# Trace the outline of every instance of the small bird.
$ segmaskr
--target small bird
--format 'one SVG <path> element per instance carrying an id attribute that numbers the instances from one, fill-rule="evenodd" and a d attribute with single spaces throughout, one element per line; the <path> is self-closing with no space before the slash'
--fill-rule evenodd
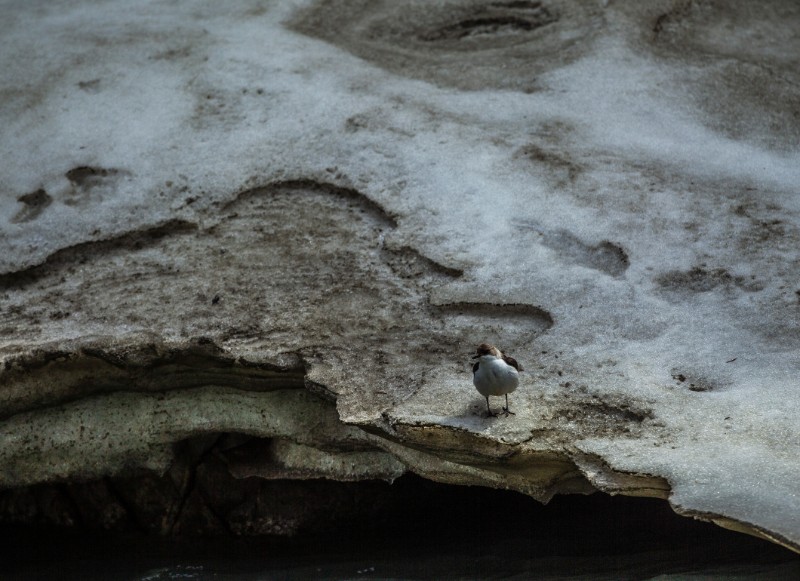
<path id="1" fill-rule="evenodd" d="M 524 370 L 515 359 L 502 353 L 498 348 L 482 342 L 477 348 L 477 353 L 471 358 L 480 360 L 473 364 L 473 382 L 478 392 L 486 398 L 487 406 L 487 417 L 496 417 L 489 405 L 489 396 L 497 396 L 506 395 L 506 406 L 502 408 L 504 415 L 515 414 L 509 410 L 508 395 L 517 388 L 519 381 L 518 372 Z"/>

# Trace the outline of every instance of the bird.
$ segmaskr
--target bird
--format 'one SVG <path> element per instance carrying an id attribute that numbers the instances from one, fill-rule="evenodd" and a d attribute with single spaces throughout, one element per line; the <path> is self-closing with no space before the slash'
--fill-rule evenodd
<path id="1" fill-rule="evenodd" d="M 510 414 L 516 415 L 509 410 L 508 395 L 517 388 L 519 381 L 519 372 L 524 370 L 514 358 L 504 354 L 497 348 L 487 343 L 482 343 L 477 347 L 476 354 L 471 358 L 478 359 L 473 365 L 473 383 L 478 392 L 486 398 L 487 408 L 487 417 L 497 417 L 491 410 L 489 403 L 489 396 L 498 396 L 505 395 L 506 404 L 502 412 L 506 417 Z"/>

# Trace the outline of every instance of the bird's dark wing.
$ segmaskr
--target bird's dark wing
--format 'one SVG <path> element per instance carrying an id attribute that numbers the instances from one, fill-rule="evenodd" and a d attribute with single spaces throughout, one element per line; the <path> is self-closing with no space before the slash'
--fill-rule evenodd
<path id="1" fill-rule="evenodd" d="M 474 362 L 472 370 L 473 370 L 473 374 L 476 373 L 479 367 L 479 362 Z"/>
<path id="2" fill-rule="evenodd" d="M 521 365 L 512 357 L 505 355 L 503 355 L 503 360 L 509 365 L 513 367 L 518 371 L 523 371 L 523 369 Z"/>

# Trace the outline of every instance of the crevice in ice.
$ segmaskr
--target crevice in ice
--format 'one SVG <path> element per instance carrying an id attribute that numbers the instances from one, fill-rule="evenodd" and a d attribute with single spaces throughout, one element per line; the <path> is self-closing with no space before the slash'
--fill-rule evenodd
<path id="1" fill-rule="evenodd" d="M 764 289 L 763 284 L 753 276 L 749 278 L 741 275 L 732 274 L 725 268 L 708 269 L 704 266 L 696 266 L 688 270 L 674 270 L 663 273 L 655 277 L 655 281 L 663 293 L 669 297 L 678 300 L 689 297 L 695 294 L 709 292 L 721 288 L 727 291 L 734 289 L 738 289 L 748 292 L 757 292 Z"/>
<path id="2" fill-rule="evenodd" d="M 104 240 L 96 240 L 84 242 L 61 249 L 48 256 L 42 263 L 16 271 L 0 273 L 0 290 L 24 288 L 50 273 L 54 269 L 65 265 L 83 262 L 111 251 L 119 249 L 140 249 L 154 244 L 167 237 L 177 235 L 186 234 L 197 230 L 197 224 L 181 219 L 171 219 L 154 226 L 130 232 Z"/>
<path id="3" fill-rule="evenodd" d="M 484 3 L 443 2 L 433 5 L 402 2 L 315 2 L 306 9 L 297 11 L 288 24 L 294 30 L 332 43 L 393 72 L 443 85 L 469 90 L 500 88 L 530 92 L 540 89 L 536 79 L 540 74 L 571 62 L 590 47 L 603 17 L 601 8 L 585 4 L 530 2 L 513 0 Z M 513 73 L 506 72 L 513 66 Z"/>
<path id="4" fill-rule="evenodd" d="M 65 176 L 73 187 L 62 201 L 67 205 L 74 206 L 87 206 L 92 197 L 110 197 L 114 195 L 119 181 L 130 176 L 130 172 L 114 168 L 107 168 L 88 166 L 80 166 L 67 171 Z"/>
<path id="5" fill-rule="evenodd" d="M 415 279 L 428 273 L 433 272 L 455 279 L 462 277 L 465 274 L 463 270 L 442 264 L 431 259 L 425 256 L 415 249 L 408 246 L 403 246 L 396 248 L 384 247 L 385 254 L 384 258 L 389 266 L 397 276 L 411 279 Z"/>
<path id="6" fill-rule="evenodd" d="M 41 188 L 33 192 L 19 196 L 17 200 L 24 205 L 11 219 L 11 223 L 22 223 L 31 221 L 35 219 L 52 203 L 53 199 L 44 189 Z"/>
<path id="7" fill-rule="evenodd" d="M 597 270 L 614 277 L 620 277 L 626 272 L 630 265 L 628 254 L 621 245 L 607 240 L 594 244 L 585 243 L 580 237 L 565 229 L 551 229 L 539 222 L 531 220 L 521 220 L 517 219 L 512 222 L 517 227 L 531 231 L 538 235 L 537 240 L 544 246 L 554 251 L 562 260 Z"/>
<path id="8" fill-rule="evenodd" d="M 121 170 L 87 166 L 79 166 L 68 171 L 65 175 L 70 182 L 75 186 L 87 189 L 100 186 L 107 182 L 108 179 L 112 179 L 120 173 Z"/>
<path id="9" fill-rule="evenodd" d="M 518 322 L 522 319 L 527 319 L 533 326 L 538 327 L 540 331 L 544 331 L 552 327 L 555 322 L 551 313 L 541 307 L 529 304 L 513 303 L 500 304 L 485 302 L 455 302 L 451 303 L 442 303 L 435 305 L 437 311 L 453 316 L 468 316 L 490 318 L 498 322 L 506 319 Z"/>
<path id="10" fill-rule="evenodd" d="M 671 371 L 672 378 L 676 381 L 679 386 L 684 387 L 690 391 L 697 392 L 706 392 L 718 390 L 720 386 L 718 383 L 702 375 L 692 374 L 680 370 L 676 368 Z"/>
<path id="11" fill-rule="evenodd" d="M 193 388 L 207 385 L 224 386 L 256 392 L 305 388 L 305 366 L 299 359 L 291 366 L 251 361 L 227 354 L 211 341 L 202 339 L 183 347 L 171 347 L 157 341 L 123 345 L 96 338 L 71 347 L 44 346 L 21 355 L 6 357 L 0 375 L 0 420 L 25 411 L 69 403 L 94 395 L 121 391 L 150 393 Z"/>
<path id="12" fill-rule="evenodd" d="M 357 190 L 330 183 L 309 179 L 296 179 L 271 183 L 262 187 L 253 188 L 240 192 L 235 198 L 224 205 L 221 210 L 228 210 L 241 201 L 257 196 L 272 193 L 284 193 L 288 192 L 300 196 L 304 193 L 321 193 L 338 198 L 347 202 L 361 212 L 368 212 L 388 225 L 393 228 L 397 227 L 397 221 L 393 215 L 378 204 Z"/>
<path id="13" fill-rule="evenodd" d="M 543 11 L 542 18 L 537 20 L 512 16 L 486 16 L 466 19 L 453 24 L 444 26 L 429 32 L 420 34 L 419 38 L 424 41 L 433 42 L 448 40 L 458 40 L 483 35 L 497 35 L 518 32 L 527 32 L 548 24 L 554 20 L 547 11 Z"/>

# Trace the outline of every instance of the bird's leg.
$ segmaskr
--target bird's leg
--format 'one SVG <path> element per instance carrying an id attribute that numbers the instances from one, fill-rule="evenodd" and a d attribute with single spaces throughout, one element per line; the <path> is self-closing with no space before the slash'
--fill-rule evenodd
<path id="1" fill-rule="evenodd" d="M 508 398 L 508 394 L 505 394 L 506 402 L 506 406 L 502 408 L 503 412 L 506 418 L 509 414 L 513 415 L 517 415 L 515 413 L 510 411 L 509 408 Z M 488 402 L 488 397 L 487 400 Z"/>
<path id="2" fill-rule="evenodd" d="M 489 400 L 488 396 L 486 396 L 487 408 L 487 417 L 495 417 L 498 415 L 493 413 L 492 412 L 489 405 Z"/>

